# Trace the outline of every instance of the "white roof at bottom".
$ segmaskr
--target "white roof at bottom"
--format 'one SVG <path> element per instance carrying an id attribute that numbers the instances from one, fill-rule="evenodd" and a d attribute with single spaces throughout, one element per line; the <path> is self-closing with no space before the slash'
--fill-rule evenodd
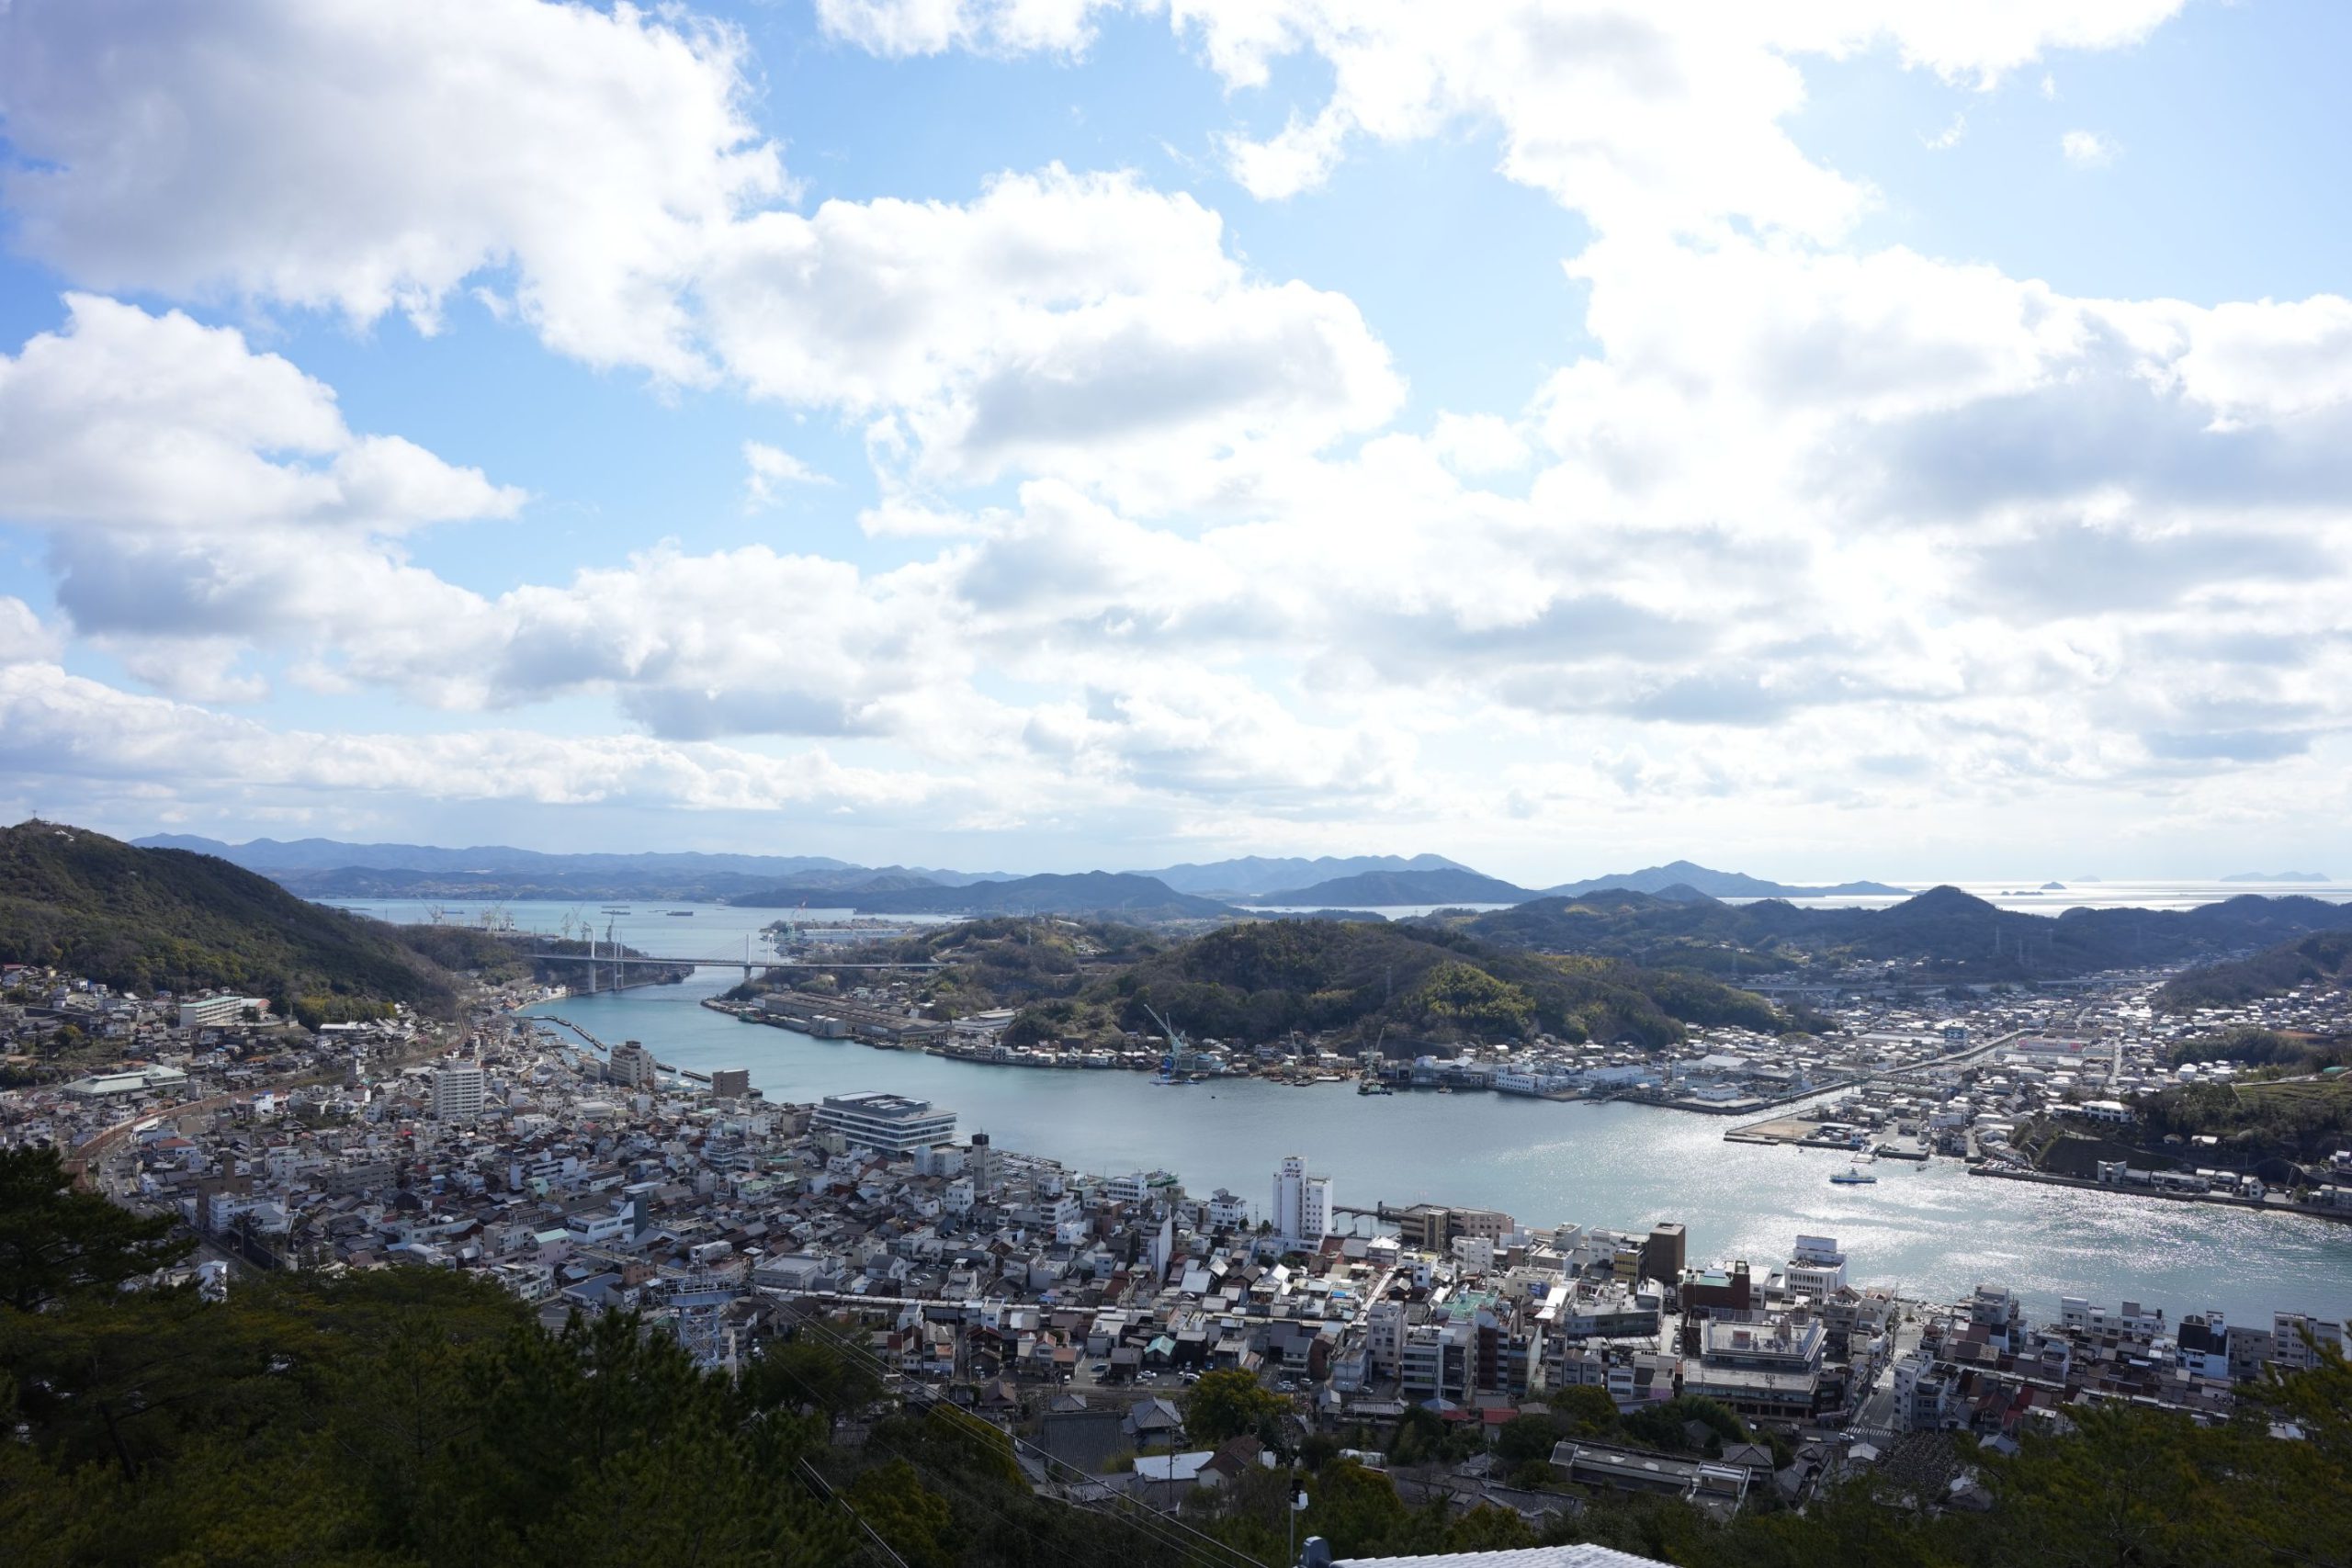
<path id="1" fill-rule="evenodd" d="M 1486 1551 L 1338 1560 L 1333 1568 L 1670 1568 L 1658 1561 L 1592 1544 L 1570 1544 Z"/>

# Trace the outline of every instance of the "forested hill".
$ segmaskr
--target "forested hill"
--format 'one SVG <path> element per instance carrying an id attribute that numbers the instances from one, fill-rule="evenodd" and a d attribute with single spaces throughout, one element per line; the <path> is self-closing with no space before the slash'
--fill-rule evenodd
<path id="1" fill-rule="evenodd" d="M 1282 920 L 1237 924 L 1082 976 L 1065 996 L 1030 1002 L 1016 1020 L 1015 1037 L 1038 1038 L 1155 1028 L 1148 1008 L 1156 1009 L 1187 1034 L 1258 1043 L 1295 1030 L 1347 1032 L 1363 1041 L 1507 1040 L 1544 1031 L 1565 1038 L 1662 1045 L 1682 1038 L 1685 1023 L 1734 1023 L 1777 1032 L 1792 1024 L 1760 998 L 1690 973 L 1655 970 L 1608 959 L 1566 958 L 1508 951 L 1441 930 L 1365 922 Z"/>
<path id="2" fill-rule="evenodd" d="M 449 971 L 416 949 L 403 930 L 298 899 L 266 878 L 213 857 L 178 850 L 141 849 L 83 829 L 35 820 L 0 830 L 0 959 L 51 965 L 135 992 L 232 989 L 269 998 L 281 1012 L 316 1020 L 370 1015 L 397 1001 L 435 1016 L 452 1012 L 458 993 Z M 457 943 L 443 936 L 447 957 L 475 966 L 481 961 L 478 942 Z"/>
<path id="3" fill-rule="evenodd" d="M 1129 921 L 1216 919 L 1234 913 L 1231 908 L 1216 900 L 1180 893 L 1152 876 L 1097 872 L 1071 874 L 1041 874 L 956 887 L 929 886 L 858 893 L 851 901 L 860 912 L 883 914 L 939 913 L 980 915 L 1056 913 L 1102 916 Z M 752 906 L 790 905 L 807 901 L 806 894 L 772 898 L 742 897 L 733 902 Z"/>
<path id="4" fill-rule="evenodd" d="M 2233 1007 L 2255 1000 L 2278 998 L 2308 984 L 2340 988 L 2352 985 L 2352 930 L 2322 931 L 2278 944 L 2245 958 L 2199 967 L 2174 977 L 2155 993 L 2155 1007 L 2169 1012 L 2190 1012 L 2201 1008 Z"/>
<path id="5" fill-rule="evenodd" d="M 1763 974 L 1815 963 L 1894 963 L 1912 969 L 1922 981 L 1958 982 L 2070 977 L 2107 969 L 2214 958 L 2317 931 L 2352 930 L 2352 908 L 2306 897 L 2241 896 L 2188 910 L 2075 908 L 2052 916 L 2010 912 L 1948 886 L 1884 908 L 1803 908 L 1776 899 L 1736 907 L 1711 900 L 1669 900 L 1619 890 L 1540 900 L 1481 915 L 1444 914 L 1429 922 L 1498 944 L 1545 952 L 1609 955 L 1645 964 L 1694 967 L 1723 975 Z"/>

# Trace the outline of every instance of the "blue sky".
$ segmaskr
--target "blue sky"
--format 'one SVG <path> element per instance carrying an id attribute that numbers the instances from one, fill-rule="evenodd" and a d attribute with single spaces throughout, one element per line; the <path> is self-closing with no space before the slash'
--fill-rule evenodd
<path id="1" fill-rule="evenodd" d="M 826 853 L 861 860 L 1062 870 L 1257 852 L 1439 852 L 1531 882 L 1679 855 L 1792 877 L 2175 874 L 2352 863 L 2345 830 L 2352 240 L 2329 175 L 2352 113 L 2334 80 L 2352 14 L 2278 0 L 2082 0 L 1956 9 L 1817 0 L 1763 6 L 1527 0 L 1473 9 L 1285 0 L 828 0 L 641 11 L 502 0 L 17 3 L 0 38 L 0 815 L 49 814 L 107 829 Z"/>

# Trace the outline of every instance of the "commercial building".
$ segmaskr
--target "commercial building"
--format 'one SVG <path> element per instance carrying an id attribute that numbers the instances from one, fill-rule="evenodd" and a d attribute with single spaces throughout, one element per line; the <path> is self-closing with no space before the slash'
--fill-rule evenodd
<path id="1" fill-rule="evenodd" d="M 1819 1316 L 1802 1310 L 1791 1314 L 1718 1314 L 1699 1325 L 1701 1355 L 1695 1370 L 1685 1360 L 1685 1391 L 1714 1399 L 1743 1416 L 1802 1421 L 1815 1411 L 1825 1352 L 1825 1327 Z"/>
<path id="2" fill-rule="evenodd" d="M 1333 1196 L 1331 1179 L 1308 1174 L 1303 1156 L 1284 1156 L 1273 1180 L 1271 1219 L 1276 1235 L 1283 1239 L 1318 1242 L 1331 1232 Z"/>
<path id="3" fill-rule="evenodd" d="M 78 1100 L 104 1100 L 144 1094 L 179 1093 L 185 1090 L 188 1082 L 187 1073 L 173 1067 L 148 1066 L 84 1077 L 64 1085 L 62 1092 Z"/>
<path id="4" fill-rule="evenodd" d="M 1397 1225 L 1399 1244 L 1417 1249 L 1444 1254 L 1453 1240 L 1467 1236 L 1497 1242 L 1504 1240 L 1516 1226 L 1511 1215 L 1500 1211 L 1419 1203 L 1391 1216 Z"/>
<path id="5" fill-rule="evenodd" d="M 751 1091 L 748 1068 L 717 1069 L 711 1075 L 711 1091 L 714 1097 L 723 1099 L 740 1099 L 747 1097 Z"/>
<path id="6" fill-rule="evenodd" d="M 928 1102 L 880 1090 L 824 1097 L 811 1119 L 812 1132 L 838 1134 L 846 1144 L 904 1156 L 954 1137 L 956 1112 L 936 1110 Z"/>

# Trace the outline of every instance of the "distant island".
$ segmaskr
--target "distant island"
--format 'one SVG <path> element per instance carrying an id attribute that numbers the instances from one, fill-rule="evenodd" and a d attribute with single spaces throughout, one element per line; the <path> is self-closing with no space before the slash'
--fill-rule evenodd
<path id="1" fill-rule="evenodd" d="M 1322 910 L 1470 904 L 1510 904 L 1615 888 L 1671 897 L 1906 897 L 1909 890 L 1871 881 L 1798 886 L 1681 861 L 1540 889 L 1521 886 L 1436 854 L 1238 858 L 1113 873 L 1041 875 L 906 865 L 863 866 L 823 856 L 674 852 L 558 853 L 492 845 L 453 849 L 412 844 L 256 840 L 240 845 L 190 835 L 159 834 L 134 840 L 133 848 L 184 850 L 230 862 L 309 899 L 442 899 L 575 901 L 604 897 L 716 901 L 757 908 L 853 908 L 864 912 L 976 915 L 1000 913 L 1115 914 L 1128 919 L 1195 919 L 1228 916 L 1253 906 Z"/>
<path id="2" fill-rule="evenodd" d="M 2327 883 L 2333 880 L 2327 874 L 2317 872 L 2300 872 L 2290 871 L 2276 873 L 2244 872 L 2224 875 L 2218 880 L 2226 883 L 2256 883 L 2304 884 Z"/>
<path id="3" fill-rule="evenodd" d="M 1790 898 L 1836 897 L 1908 897 L 1913 890 L 1873 881 L 1853 881 L 1832 885 L 1790 885 L 1733 872 L 1718 871 L 1679 859 L 1667 864 L 1564 884 L 1544 890 L 1546 896 L 1570 897 L 1611 888 L 1656 895 L 1679 886 L 1714 898 Z"/>

